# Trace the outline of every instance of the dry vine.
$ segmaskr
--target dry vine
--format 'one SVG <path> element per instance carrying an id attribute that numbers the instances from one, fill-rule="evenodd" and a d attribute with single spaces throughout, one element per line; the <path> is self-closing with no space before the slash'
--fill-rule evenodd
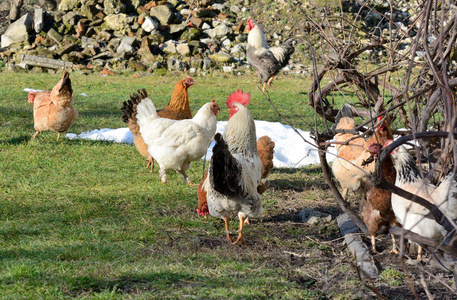
<path id="1" fill-rule="evenodd" d="M 426 0 L 417 7 L 416 17 L 410 19 L 407 28 L 401 28 L 392 17 L 395 11 L 392 1 L 387 12 L 381 12 L 368 2 L 358 2 L 358 11 L 352 19 L 343 10 L 343 3 L 339 3 L 339 18 L 332 17 L 332 10 L 328 7 L 315 8 L 320 18 L 316 18 L 301 8 L 295 7 L 306 20 L 306 25 L 296 23 L 310 47 L 310 51 L 313 62 L 314 80 L 308 92 L 308 104 L 314 108 L 316 115 L 323 119 L 325 131 L 320 132 L 316 122 L 314 132 L 319 151 L 322 169 L 328 184 L 341 209 L 366 233 L 366 227 L 354 211 L 349 208 L 343 200 L 336 185 L 326 159 L 327 148 L 332 144 L 332 139 L 337 130 L 331 129 L 340 108 L 330 101 L 334 95 L 342 96 L 346 102 L 350 102 L 346 94 L 351 93 L 359 100 L 352 104 L 355 115 L 366 120 L 355 130 L 364 132 L 360 136 L 368 137 L 374 130 L 377 117 L 381 115 L 390 119 L 396 126 L 408 128 L 401 134 L 406 136 L 398 139 L 383 152 L 376 164 L 376 171 L 371 177 L 376 186 L 383 188 L 428 208 L 435 219 L 450 233 L 456 229 L 454 220 L 448 220 L 435 205 L 419 197 L 386 182 L 382 176 L 382 162 L 394 148 L 413 140 L 417 160 L 428 164 L 429 171 L 425 176 L 433 183 L 438 183 L 448 174 L 456 175 L 457 149 L 455 142 L 456 134 L 457 106 L 456 102 L 457 70 L 454 55 L 457 36 L 457 10 L 456 3 L 449 1 Z M 457 258 L 457 248 L 395 228 L 391 231 L 428 246 Z M 363 36 L 354 33 L 360 31 L 360 18 L 373 13 L 379 14 L 381 18 L 376 28 L 388 28 L 386 35 L 380 30 L 366 31 Z M 375 63 L 378 67 L 361 65 L 361 57 L 374 50 L 389 54 L 382 57 Z M 410 46 L 403 50 L 406 39 L 411 41 Z M 314 43 L 309 40 L 314 36 Z M 321 54 L 319 59 L 316 53 Z"/>

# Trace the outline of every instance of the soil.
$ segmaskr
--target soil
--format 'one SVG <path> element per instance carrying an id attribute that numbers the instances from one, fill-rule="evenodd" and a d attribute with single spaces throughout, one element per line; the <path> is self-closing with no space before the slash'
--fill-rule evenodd
<path id="1" fill-rule="evenodd" d="M 336 222 L 336 218 L 341 212 L 324 179 L 319 165 L 306 170 L 284 169 L 273 169 L 270 175 L 271 186 L 264 196 L 264 200 L 269 201 L 273 199 L 276 203 L 264 206 L 269 207 L 261 218 L 253 221 L 244 228 L 246 245 L 234 246 L 229 244 L 223 235 L 219 238 L 209 237 L 206 233 L 199 234 L 188 243 L 183 236 L 166 241 L 167 245 L 157 245 L 153 251 L 167 256 L 177 252 L 188 252 L 211 253 L 215 251 L 232 259 L 245 259 L 249 257 L 261 265 L 281 269 L 288 280 L 320 296 L 315 299 L 340 298 L 350 299 L 357 298 L 364 298 L 368 295 L 375 297 L 379 294 L 390 299 L 414 299 L 414 295 L 409 286 L 405 273 L 406 269 L 420 298 L 427 298 L 424 286 L 421 282 L 421 274 L 424 276 L 427 288 L 437 299 L 452 299 L 456 296 L 442 284 L 452 285 L 452 273 L 440 267 L 430 253 L 425 263 L 417 263 L 414 253 L 403 258 L 404 268 L 398 255 L 390 254 L 392 243 L 389 235 L 384 234 L 377 237 L 377 253 L 372 256 L 382 276 L 369 281 L 362 282 L 358 276 L 352 255 L 348 252 Z M 330 223 L 313 226 L 300 220 L 299 212 L 306 208 L 333 215 Z M 357 198 L 353 194 L 350 200 L 353 207 L 359 206 Z M 364 236 L 364 241 L 367 247 L 371 246 L 369 238 Z M 223 225 L 220 223 L 221 233 Z"/>

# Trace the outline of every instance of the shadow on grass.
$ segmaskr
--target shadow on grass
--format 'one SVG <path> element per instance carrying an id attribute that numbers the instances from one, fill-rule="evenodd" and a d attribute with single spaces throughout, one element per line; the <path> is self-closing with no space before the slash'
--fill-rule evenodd
<path id="1" fill-rule="evenodd" d="M 0 140 L 0 144 L 8 144 L 17 145 L 21 144 L 26 143 L 30 140 L 33 134 L 29 134 L 31 135 L 23 135 L 16 137 L 13 138 L 8 140 Z"/>

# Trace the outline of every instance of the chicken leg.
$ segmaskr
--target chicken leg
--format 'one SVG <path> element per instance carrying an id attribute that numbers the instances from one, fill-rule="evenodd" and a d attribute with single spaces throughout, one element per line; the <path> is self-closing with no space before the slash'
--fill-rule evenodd
<path id="1" fill-rule="evenodd" d="M 61 134 L 62 133 L 58 132 L 57 139 L 58 142 L 59 140 Z"/>
<path id="2" fill-rule="evenodd" d="M 244 242 L 242 232 L 245 221 L 245 217 L 243 215 L 239 215 L 239 222 L 240 220 L 239 229 L 238 231 L 239 233 L 238 237 L 233 244 L 244 244 Z"/>
<path id="3" fill-rule="evenodd" d="M 394 235 L 392 234 L 391 233 L 392 243 L 393 243 L 392 250 L 389 252 L 392 254 L 399 254 L 399 250 L 398 252 L 396 245 L 396 240 Z"/>
<path id="4" fill-rule="evenodd" d="M 268 85 L 268 86 L 272 87 L 272 81 L 275 75 L 272 75 L 269 79 L 267 83 Z"/>
<path id="5" fill-rule="evenodd" d="M 32 135 L 32 139 L 35 139 L 38 134 L 39 133 L 41 132 L 37 130 L 33 136 Z"/>
<path id="6" fill-rule="evenodd" d="M 233 243 L 233 241 L 230 235 L 229 226 L 229 219 L 226 215 L 223 219 L 225 224 L 226 234 L 227 240 L 231 243 Z"/>
<path id="7" fill-rule="evenodd" d="M 371 235 L 372 252 L 372 253 L 376 253 L 376 249 L 375 242 L 376 244 L 375 236 L 373 235 Z"/>
<path id="8" fill-rule="evenodd" d="M 422 246 L 418 245 L 417 257 L 417 261 L 418 261 L 422 262 L 423 260 L 423 258 L 422 254 L 423 250 Z"/>

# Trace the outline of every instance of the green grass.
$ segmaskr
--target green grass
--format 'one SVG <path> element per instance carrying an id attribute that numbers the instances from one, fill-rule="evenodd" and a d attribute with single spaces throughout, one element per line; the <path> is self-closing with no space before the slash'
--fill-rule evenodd
<path id="1" fill-rule="evenodd" d="M 22 88 L 50 89 L 59 79 L 60 75 L 25 73 L 0 73 L 0 171 L 0 295 L 6 298 L 120 298 L 128 296 L 181 298 L 188 294 L 201 298 L 312 298 L 315 293 L 289 280 L 284 269 L 270 264 L 270 260 L 258 255 L 257 247 L 236 247 L 225 243 L 222 223 L 216 218 L 202 219 L 196 213 L 196 186 L 187 186 L 179 175 L 169 173 L 169 184 L 161 185 L 157 171 L 150 175 L 134 147 L 127 144 L 61 139 L 58 143 L 54 132 L 41 132 L 34 141 L 30 139 L 34 132 L 31 105 L 27 103 L 27 95 Z M 120 106 L 132 91 L 146 87 L 158 108 L 168 103 L 173 86 L 183 75 L 133 77 L 124 75 L 106 77 L 73 73 L 71 77 L 75 96 L 75 104 L 80 114 L 70 132 L 77 133 L 104 127 L 115 128 L 127 126 L 121 120 Z M 226 96 L 233 90 L 240 88 L 252 93 L 251 111 L 256 118 L 273 121 L 281 121 L 269 104 L 261 95 L 252 77 L 217 76 L 195 77 L 197 85 L 190 89 L 191 107 L 193 113 L 204 103 L 215 98 L 224 109 Z M 271 97 L 276 101 L 286 117 L 293 119 L 297 126 L 305 126 L 302 120 L 291 116 L 310 112 L 301 94 L 308 79 L 297 77 L 278 77 Z M 198 161 L 191 167 L 189 175 L 194 182 L 199 182 L 202 174 L 202 162 Z M 262 224 L 247 227 L 253 235 L 262 235 Z M 271 230 L 262 237 L 268 241 L 281 241 Z M 228 118 L 228 110 L 223 109 L 219 117 L 220 121 Z M 265 199 L 266 210 L 278 201 Z M 302 229 L 289 234 L 297 236 L 303 234 Z M 236 229 L 236 219 L 231 224 Z"/>

